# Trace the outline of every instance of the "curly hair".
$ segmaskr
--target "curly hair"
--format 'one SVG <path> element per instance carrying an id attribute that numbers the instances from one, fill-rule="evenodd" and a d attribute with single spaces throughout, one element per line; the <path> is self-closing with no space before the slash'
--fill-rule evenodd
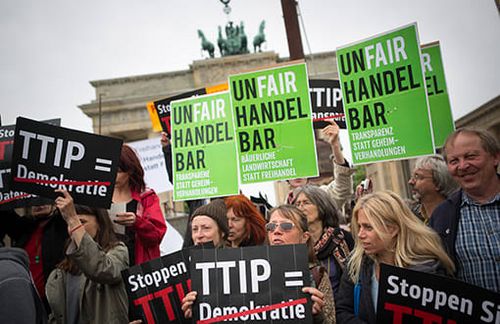
<path id="1" fill-rule="evenodd" d="M 246 235 L 240 244 L 240 246 L 246 246 L 259 245 L 263 244 L 266 238 L 266 233 L 265 226 L 266 222 L 264 218 L 253 203 L 246 196 L 239 194 L 241 195 L 230 196 L 225 198 L 224 201 L 228 210 L 232 209 L 234 214 L 237 216 L 245 219 L 245 231 Z"/>

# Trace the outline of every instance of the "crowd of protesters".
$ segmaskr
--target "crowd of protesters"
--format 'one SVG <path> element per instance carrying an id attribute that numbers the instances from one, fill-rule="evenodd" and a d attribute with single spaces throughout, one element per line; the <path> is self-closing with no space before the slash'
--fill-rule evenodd
<path id="1" fill-rule="evenodd" d="M 218 249 L 265 245 L 304 244 L 308 247 L 311 286 L 302 289 L 311 297 L 314 323 L 375 323 L 381 263 L 451 277 L 500 294 L 500 181 L 498 170 L 500 151 L 498 139 L 483 130 L 459 129 L 449 136 L 443 148 L 443 155 L 419 158 L 408 182 L 411 187 L 415 204 L 410 205 L 392 191 L 372 191 L 373 186 L 356 190 L 356 201 L 352 214 L 346 215 L 343 207 L 347 201 L 354 198 L 352 179 L 353 169 L 343 157 L 338 138 L 338 127 L 333 123 L 322 130 L 331 146 L 335 180 L 325 186 L 314 186 L 305 179 L 289 179 L 290 190 L 285 203 L 272 209 L 267 215 L 263 215 L 247 196 L 239 195 L 215 199 L 205 204 L 193 202 L 186 230 L 185 246 L 206 244 Z M 1 299 L 0 322 L 18 309 L 8 306 L 20 298 L 33 303 L 26 307 L 36 322 L 73 323 L 127 323 L 133 319 L 128 316 L 129 307 L 121 272 L 128 267 L 160 257 L 159 245 L 167 229 L 157 195 L 144 183 L 144 171 L 136 154 L 129 146 L 123 144 L 112 202 L 126 204 L 126 212 L 117 215 L 115 223 L 125 226 L 125 234 L 116 234 L 106 210 L 74 204 L 71 195 L 63 190 L 53 203 L 31 208 L 28 216 L 21 217 L 14 211 L 5 212 L 0 219 L 2 232 L 10 237 L 11 245 L 25 250 L 0 249 L 0 262 L 8 262 L 9 276 L 17 279 L 8 283 L 3 272 L 0 278 Z M 191 317 L 197 291 L 192 291 L 183 298 L 182 310 L 186 317 Z M 11 291 L 17 290 L 10 302 L 4 288 Z M 163 138 L 165 148 L 170 144 Z"/>

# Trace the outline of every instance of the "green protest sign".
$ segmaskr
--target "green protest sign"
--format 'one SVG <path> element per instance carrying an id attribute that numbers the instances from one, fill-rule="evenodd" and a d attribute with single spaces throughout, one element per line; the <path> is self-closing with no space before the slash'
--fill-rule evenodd
<path id="1" fill-rule="evenodd" d="M 174 200 L 183 200 L 215 197 L 238 194 L 238 183 L 236 150 L 234 138 L 234 129 L 228 91 L 219 93 L 189 98 L 171 102 L 172 152 Z"/>
<path id="2" fill-rule="evenodd" d="M 424 68 L 427 91 L 431 115 L 433 133 L 436 147 L 442 147 L 448 135 L 453 132 L 455 128 L 446 83 L 442 59 L 439 42 L 435 42 L 427 45 L 422 45 L 422 59 Z"/>
<path id="3" fill-rule="evenodd" d="M 306 64 L 302 63 L 248 73 L 229 76 L 229 84 L 236 134 L 236 139 L 239 156 L 240 180 L 243 184 L 277 180 L 283 180 L 301 177 L 317 176 L 318 172 L 313 129 L 312 125 L 310 99 Z"/>
<path id="4" fill-rule="evenodd" d="M 420 49 L 416 24 L 411 24 L 389 32 L 337 49 L 337 61 L 342 90 L 354 165 L 420 156 L 434 153 L 433 135 L 431 129 L 425 84 L 421 62 Z"/>

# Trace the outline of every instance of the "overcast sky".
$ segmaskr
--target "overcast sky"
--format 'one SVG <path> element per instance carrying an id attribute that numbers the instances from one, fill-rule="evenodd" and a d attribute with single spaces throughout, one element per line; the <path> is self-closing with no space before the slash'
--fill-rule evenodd
<path id="1" fill-rule="evenodd" d="M 216 43 L 218 25 L 224 25 L 227 20 L 219 0 L 91 0 L 79 1 L 57 0 L 18 0 L 14 1 L 0 1 L 0 97 L 2 124 L 14 124 L 18 114 L 35 120 L 62 117 L 62 126 L 91 132 L 91 122 L 76 105 L 88 103 L 95 98 L 94 90 L 88 81 L 187 69 L 192 61 L 202 59 L 196 29 L 202 29 L 210 40 Z M 310 53 L 304 36 L 307 36 L 312 53 L 334 50 L 338 47 L 416 21 L 422 44 L 437 40 L 441 42 L 444 65 L 454 117 L 458 118 L 498 95 L 500 91 L 500 19 L 494 0 L 368 0 L 364 1 L 300 0 L 299 4 L 306 33 L 302 33 L 305 52 Z M 280 0 L 233 0 L 231 18 L 237 23 L 244 21 L 249 40 L 257 33 L 259 22 L 266 19 L 266 50 L 278 52 L 281 57 L 289 56 Z"/>

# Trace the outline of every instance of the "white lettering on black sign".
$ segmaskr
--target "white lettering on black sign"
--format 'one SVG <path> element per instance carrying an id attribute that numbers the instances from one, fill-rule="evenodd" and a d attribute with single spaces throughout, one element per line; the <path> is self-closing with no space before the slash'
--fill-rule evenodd
<path id="1" fill-rule="evenodd" d="M 12 187 L 17 190 L 21 190 L 54 199 L 57 195 L 53 189 L 65 189 L 71 193 L 75 202 L 98 207 L 109 208 L 111 201 L 122 143 L 121 140 L 53 126 L 23 118 L 17 118 L 12 162 Z"/>
<path id="2" fill-rule="evenodd" d="M 130 268 L 122 271 L 122 275 L 126 288 L 129 299 L 131 313 L 130 316 L 135 319 L 142 319 L 143 323 L 151 324 L 160 323 L 178 323 L 187 324 L 192 322 L 184 318 L 184 314 L 181 310 L 181 302 L 184 297 L 191 289 L 191 282 L 188 271 L 188 259 L 189 253 L 186 249 L 150 261 Z"/>
<path id="3" fill-rule="evenodd" d="M 12 158 L 14 143 L 15 129 L 16 125 L 7 125 L 5 126 L 0 126 L 0 210 L 7 210 L 20 207 L 35 205 L 50 204 L 51 200 L 34 195 L 29 194 L 22 191 L 11 190 L 11 179 L 12 181 L 11 170 Z M 45 121 L 44 123 L 57 126 L 60 125 L 60 119 L 53 119 Z"/>
<path id="4" fill-rule="evenodd" d="M 325 127 L 330 124 L 324 120 L 333 119 L 341 129 L 346 129 L 344 109 L 342 99 L 342 92 L 339 80 L 321 79 L 317 79 L 315 80 L 309 80 L 310 93 L 312 113 L 313 125 L 315 129 L 320 129 Z"/>
<path id="5" fill-rule="evenodd" d="M 381 265 L 379 293 L 377 307 L 377 323 L 491 323 L 500 324 L 500 294 L 453 279 L 386 265 Z"/>
<path id="6" fill-rule="evenodd" d="M 194 318 L 201 324 L 206 320 L 215 321 L 229 320 L 234 321 L 259 321 L 259 323 L 293 323 L 298 320 L 307 321 L 312 320 L 310 300 L 307 295 L 302 292 L 302 288 L 310 285 L 310 276 L 308 268 L 308 255 L 305 245 L 289 245 L 285 246 L 269 246 L 247 247 L 235 249 L 201 249 L 191 251 L 191 274 L 193 289 L 199 293 L 193 309 Z"/>

